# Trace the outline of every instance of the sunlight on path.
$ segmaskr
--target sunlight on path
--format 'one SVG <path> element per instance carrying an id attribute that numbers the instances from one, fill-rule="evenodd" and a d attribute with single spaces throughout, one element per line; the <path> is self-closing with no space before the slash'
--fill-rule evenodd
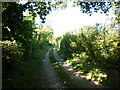
<path id="1" fill-rule="evenodd" d="M 102 88 L 102 86 L 95 85 L 93 82 L 88 80 L 84 77 L 82 76 L 84 76 L 83 72 L 82 72 L 76 70 L 66 62 L 64 61 L 62 61 L 64 60 L 59 57 L 61 56 L 58 56 L 56 51 L 54 47 L 53 52 L 54 56 L 56 60 L 60 63 L 62 67 L 68 74 L 71 78 L 73 82 L 72 82 L 75 87 L 78 88 Z"/>

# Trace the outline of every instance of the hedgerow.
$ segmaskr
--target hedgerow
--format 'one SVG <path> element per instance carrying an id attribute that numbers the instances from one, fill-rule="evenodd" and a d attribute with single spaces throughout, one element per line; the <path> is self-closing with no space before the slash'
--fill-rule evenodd
<path id="1" fill-rule="evenodd" d="M 2 41 L 2 64 L 3 72 L 9 71 L 12 67 L 13 65 L 17 63 L 21 63 L 23 60 L 23 53 L 22 44 L 20 43 L 15 42 L 17 41 L 11 41 L 5 40 L 7 41 Z"/>

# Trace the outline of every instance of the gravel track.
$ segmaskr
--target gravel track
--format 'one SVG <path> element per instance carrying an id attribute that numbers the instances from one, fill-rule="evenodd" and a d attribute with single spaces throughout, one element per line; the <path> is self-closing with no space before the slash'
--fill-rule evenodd
<path id="1" fill-rule="evenodd" d="M 51 62 L 49 60 L 49 54 L 52 48 L 50 48 L 46 54 L 43 60 L 42 61 L 40 73 L 41 73 L 41 78 L 42 76 L 41 81 L 41 88 L 64 88 L 64 87 L 61 81 L 60 80 L 60 79 L 57 75 L 57 74 L 52 66 Z"/>

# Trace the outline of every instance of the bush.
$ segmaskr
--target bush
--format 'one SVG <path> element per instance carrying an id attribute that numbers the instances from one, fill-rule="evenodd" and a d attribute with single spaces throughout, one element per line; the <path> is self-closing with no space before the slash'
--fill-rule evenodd
<path id="1" fill-rule="evenodd" d="M 13 42 L 9 41 L 5 40 L 7 41 L 2 41 L 2 62 L 3 72 L 5 72 L 11 69 L 14 63 L 15 64 L 21 62 L 23 59 L 23 51 L 21 43 L 17 43 L 16 41 L 11 41 Z"/>
<path id="2" fill-rule="evenodd" d="M 63 56 L 65 60 L 69 59 L 72 60 L 76 59 L 78 63 L 90 63 L 94 62 L 96 63 L 100 63 L 107 67 L 108 68 L 112 69 L 116 69 L 116 70 L 120 71 L 119 68 L 120 64 L 119 62 L 120 58 L 119 53 L 119 48 L 120 48 L 118 44 L 119 44 L 118 35 L 119 34 L 114 31 L 115 32 L 111 32 L 111 29 L 110 29 L 106 27 L 106 29 L 105 31 L 101 30 L 95 30 L 95 29 L 91 27 L 86 33 L 85 29 L 86 30 L 85 28 L 80 29 L 78 32 L 70 33 L 72 32 L 66 33 L 63 37 L 63 38 L 60 43 L 60 53 L 64 55 Z M 117 67 L 112 67 L 115 66 Z M 75 33 L 77 34 L 74 34 Z"/>

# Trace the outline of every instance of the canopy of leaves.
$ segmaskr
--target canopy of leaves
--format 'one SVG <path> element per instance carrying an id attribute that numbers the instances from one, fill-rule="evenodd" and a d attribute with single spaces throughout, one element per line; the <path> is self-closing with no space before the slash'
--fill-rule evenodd
<path id="1" fill-rule="evenodd" d="M 105 13 L 109 12 L 109 10 L 112 6 L 112 2 L 83 2 L 77 1 L 79 2 L 74 2 L 79 6 L 80 6 L 82 12 L 84 13 L 88 13 L 90 15 L 94 12 L 98 12 L 100 9 L 100 13 Z"/>

